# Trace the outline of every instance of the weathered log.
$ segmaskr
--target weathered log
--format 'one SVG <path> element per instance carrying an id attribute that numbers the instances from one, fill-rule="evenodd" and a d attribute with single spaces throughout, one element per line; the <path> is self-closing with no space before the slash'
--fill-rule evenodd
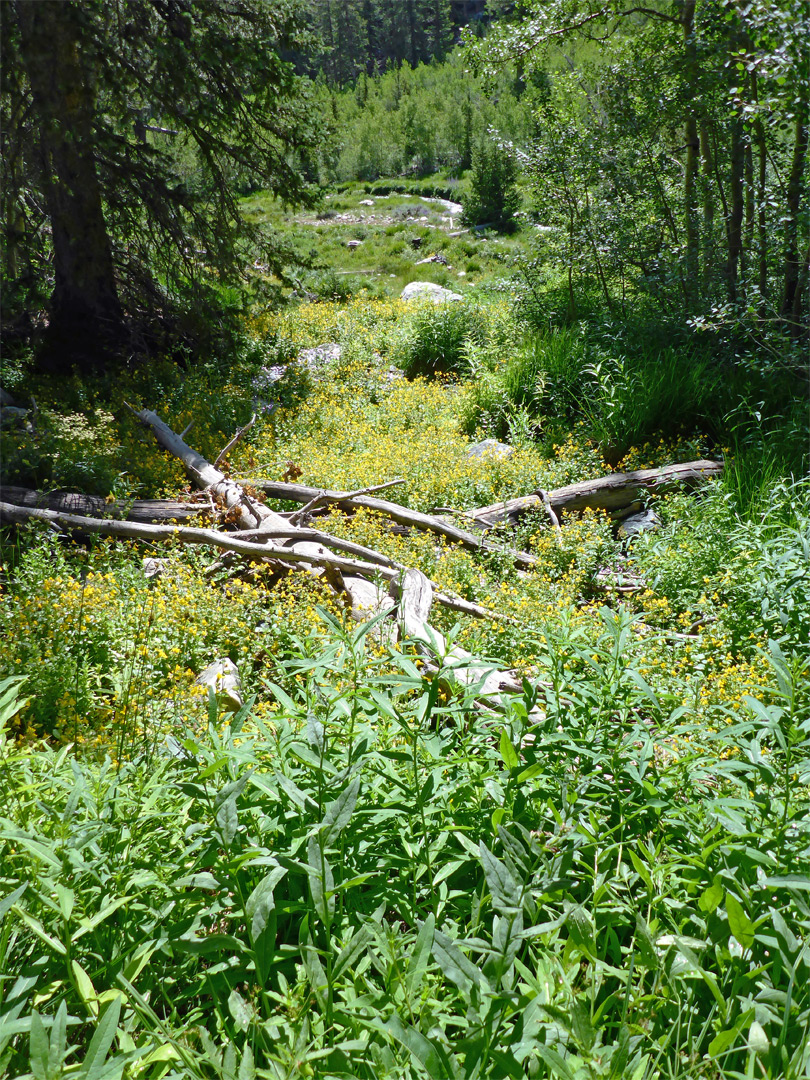
<path id="1" fill-rule="evenodd" d="M 63 491 L 41 492 L 16 486 L 2 486 L 0 490 L 0 501 L 19 506 L 51 510 L 93 517 L 99 516 L 144 523 L 174 521 L 187 521 L 206 511 L 208 507 L 199 503 L 182 502 L 177 500 L 143 500 L 107 502 L 104 498 Z"/>
<path id="2" fill-rule="evenodd" d="M 588 508 L 602 510 L 612 513 L 626 508 L 637 501 L 644 492 L 664 492 L 678 485 L 693 486 L 721 475 L 723 468 L 722 461 L 699 460 L 655 469 L 647 469 L 615 474 L 570 485 L 547 492 L 548 505 L 557 515 L 581 511 Z M 544 508 L 543 491 L 468 511 L 467 517 L 476 524 L 489 527 L 502 523 L 515 524 L 527 511 Z"/>
<path id="3" fill-rule="evenodd" d="M 446 673 L 456 682 L 464 686 L 478 686 L 476 697 L 482 700 L 492 699 L 502 693 L 522 693 L 522 684 L 512 673 L 498 670 L 497 665 L 485 663 L 457 645 L 448 648 L 446 638 L 427 622 L 434 595 L 431 581 L 420 571 L 411 569 L 403 576 L 399 586 L 400 596 L 398 610 L 402 634 L 408 636 L 417 646 L 428 671 Z"/>
<path id="4" fill-rule="evenodd" d="M 182 462 L 188 474 L 200 488 L 208 490 L 223 503 L 226 509 L 234 513 L 234 522 L 238 528 L 263 531 L 286 526 L 286 521 L 261 503 L 248 497 L 240 485 L 228 478 L 188 445 L 151 410 L 133 411 L 140 421 L 151 429 L 159 444 Z"/>
<path id="5" fill-rule="evenodd" d="M 385 500 L 365 496 L 347 497 L 341 492 L 325 491 L 327 501 L 342 510 L 365 508 L 378 512 L 405 526 L 432 532 L 469 550 L 502 551 L 501 547 L 486 540 L 481 536 L 459 528 L 440 519 Z M 303 485 L 262 479 L 242 479 L 237 482 L 262 491 L 271 497 L 306 503 L 320 495 L 322 490 Z M 522 552 L 512 551 L 510 555 L 518 567 L 526 569 L 536 566 L 539 560 L 535 556 Z"/>
<path id="6" fill-rule="evenodd" d="M 269 539 L 264 543 L 243 540 L 238 534 L 194 527 L 157 525 L 87 517 L 25 507 L 0 502 L 0 525 L 35 520 L 82 535 L 103 535 L 126 539 L 161 541 L 177 540 L 183 543 L 203 545 L 235 552 L 247 558 L 285 564 L 309 564 L 313 566 L 332 568 L 342 573 L 392 581 L 398 580 L 404 572 L 404 568 L 339 557 L 329 553 L 301 552 L 271 543 L 269 534 L 263 533 Z M 510 621 L 507 617 L 476 604 L 437 592 L 434 598 L 449 609 L 481 618 Z M 322 544 L 324 536 L 315 530 L 296 530 L 303 540 L 306 533 L 314 534 Z"/>

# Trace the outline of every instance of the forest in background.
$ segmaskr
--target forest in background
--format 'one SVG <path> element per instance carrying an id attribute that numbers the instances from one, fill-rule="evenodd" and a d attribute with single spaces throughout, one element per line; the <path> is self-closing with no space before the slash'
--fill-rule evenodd
<path id="1" fill-rule="evenodd" d="M 810 1075 L 810 531 L 808 353 L 810 12 L 804 0 L 532 0 L 460 4 L 443 0 L 81 0 L 2 5 L 2 425 L 0 447 L 0 1072 L 32 1080 L 321 1078 L 799 1080 Z"/>

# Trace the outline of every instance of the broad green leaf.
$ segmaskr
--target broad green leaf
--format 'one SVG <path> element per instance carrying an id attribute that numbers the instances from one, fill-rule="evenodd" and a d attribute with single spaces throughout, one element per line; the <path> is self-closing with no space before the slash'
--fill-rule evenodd
<path id="1" fill-rule="evenodd" d="M 72 960 L 71 965 L 74 981 L 82 1001 L 94 1017 L 98 1017 L 98 1008 L 97 993 L 91 979 L 85 970 L 76 960 Z"/>
<path id="2" fill-rule="evenodd" d="M 71 937 L 71 941 L 75 942 L 87 933 L 94 929 L 108 918 L 121 907 L 133 900 L 133 896 L 124 896 L 117 899 L 103 908 L 89 919 L 82 919 L 79 923 L 79 928 Z"/>
<path id="3" fill-rule="evenodd" d="M 478 968 L 467 959 L 452 939 L 435 929 L 432 947 L 432 954 L 443 974 L 466 994 L 472 984 L 478 986 L 481 976 Z"/>
<path id="4" fill-rule="evenodd" d="M 38 1011 L 34 1009 L 32 1013 L 29 1037 L 29 1063 L 31 1071 L 37 1080 L 49 1080 L 49 1059 L 50 1045 L 49 1038 Z"/>
<path id="5" fill-rule="evenodd" d="M 32 916 L 26 911 L 15 905 L 13 909 L 27 926 L 46 944 L 54 951 L 63 956 L 67 953 L 64 945 L 46 931 L 39 920 Z"/>
<path id="6" fill-rule="evenodd" d="M 220 830 L 223 844 L 226 848 L 230 848 L 236 834 L 238 826 L 238 813 L 235 796 L 231 796 L 223 802 L 216 815 L 216 820 Z"/>
<path id="7" fill-rule="evenodd" d="M 253 1010 L 235 988 L 231 992 L 228 998 L 228 1009 L 231 1015 L 234 1020 L 238 1030 L 245 1031 L 249 1028 L 253 1017 Z"/>
<path id="8" fill-rule="evenodd" d="M 503 762 L 507 769 L 510 770 L 517 768 L 519 764 L 519 757 L 513 746 L 508 730 L 504 727 L 501 732 L 499 745 L 500 753 Z"/>
<path id="9" fill-rule="evenodd" d="M 65 886 L 60 882 L 54 882 L 54 889 L 57 894 L 60 910 L 63 918 L 66 922 L 70 920 L 75 903 L 75 894 L 73 890 Z"/>
<path id="10" fill-rule="evenodd" d="M 704 890 L 698 901 L 698 905 L 701 911 L 705 913 L 710 914 L 716 910 L 723 898 L 724 890 L 719 878 L 715 878 L 713 884 Z"/>
<path id="11" fill-rule="evenodd" d="M 254 942 L 264 931 L 268 924 L 268 920 L 275 909 L 274 890 L 276 886 L 287 873 L 287 869 L 279 866 L 272 869 L 267 875 L 252 891 L 246 902 L 245 907 L 251 938 Z"/>
<path id="12" fill-rule="evenodd" d="M 520 906 L 522 897 L 522 887 L 505 863 L 495 857 L 481 840 L 479 846 L 480 859 L 484 870 L 487 886 L 490 893 L 493 907 L 498 911 L 513 911 Z"/>
<path id="13" fill-rule="evenodd" d="M 429 963 L 433 941 L 435 926 L 435 917 L 431 912 L 420 928 L 409 963 L 405 983 L 406 991 L 410 999 L 414 999 L 420 988 Z"/>
<path id="14" fill-rule="evenodd" d="M 99 1080 L 104 1070 L 105 1061 L 114 1039 L 120 1016 L 122 1004 L 121 996 L 117 996 L 110 1004 L 101 1017 L 87 1051 L 85 1058 L 77 1075 L 83 1080 Z"/>
<path id="15" fill-rule="evenodd" d="M 754 1020 L 751 1024 L 749 1031 L 747 1045 L 748 1050 L 758 1055 L 764 1055 L 768 1053 L 770 1048 L 770 1043 L 767 1035 L 763 1027 L 758 1021 Z"/>
<path id="16" fill-rule="evenodd" d="M 367 949 L 372 936 L 368 928 L 364 924 L 358 931 L 353 934 L 343 947 L 334 964 L 332 974 L 333 982 L 337 983 L 345 970 L 354 966 L 360 955 Z"/>
<path id="17" fill-rule="evenodd" d="M 754 1010 L 750 1009 L 742 1013 L 732 1027 L 726 1030 L 719 1032 L 709 1044 L 708 1051 L 710 1057 L 715 1058 L 721 1054 L 726 1050 L 734 1043 L 740 1032 L 748 1023 L 754 1015 Z"/>
<path id="18" fill-rule="evenodd" d="M 62 868 L 62 861 L 45 844 L 22 835 L 15 829 L 9 838 L 13 839 L 14 843 L 26 848 L 31 854 L 54 869 L 61 872 Z"/>
<path id="19" fill-rule="evenodd" d="M 443 1057 L 438 1048 L 415 1028 L 401 1019 L 395 1012 L 383 1026 L 396 1041 L 406 1048 L 423 1067 L 433 1080 L 447 1080 L 449 1073 Z"/>
<path id="20" fill-rule="evenodd" d="M 242 940 L 232 935 L 217 933 L 200 938 L 192 937 L 183 937 L 172 940 L 171 944 L 172 948 L 195 955 L 204 955 L 221 951 L 232 953 L 240 953 L 245 951 L 245 946 Z"/>
<path id="21" fill-rule="evenodd" d="M 335 909 L 334 886 L 334 879 L 330 865 L 327 861 L 317 837 L 311 836 L 308 841 L 308 864 L 310 868 L 309 882 L 313 905 L 319 918 L 327 925 L 331 922 Z"/>
<path id="22" fill-rule="evenodd" d="M 213 891 L 219 888 L 219 883 L 215 877 L 209 872 L 200 872 L 179 878 L 172 883 L 173 887 L 178 888 L 196 888 Z"/>
<path id="23" fill-rule="evenodd" d="M 254 1080 L 256 1073 L 253 1052 L 249 1043 L 246 1043 L 243 1049 L 237 1076 L 237 1080 Z"/>
<path id="24" fill-rule="evenodd" d="M 349 822 L 355 809 L 360 787 L 360 781 L 355 778 L 341 793 L 338 798 L 328 805 L 319 828 L 322 846 L 326 848 L 333 839 L 337 837 Z"/>
<path id="25" fill-rule="evenodd" d="M 785 874 L 766 877 L 764 881 L 765 886 L 771 888 L 783 888 L 801 890 L 810 890 L 810 876 L 799 874 Z"/>
<path id="26" fill-rule="evenodd" d="M 737 899 L 731 893 L 727 893 L 725 903 L 726 912 L 728 916 L 730 931 L 743 948 L 751 948 L 755 940 L 755 928 Z"/>
<path id="27" fill-rule="evenodd" d="M 576 1080 L 576 1077 L 560 1054 L 552 1047 L 547 1046 L 539 1043 L 536 1047 L 536 1051 L 543 1061 L 551 1070 L 551 1076 L 555 1077 L 559 1077 L 563 1080 Z"/>
<path id="28" fill-rule="evenodd" d="M 7 913 L 11 908 L 22 896 L 28 886 L 27 882 L 24 883 L 0 900 L 0 924 Z"/>
<path id="29" fill-rule="evenodd" d="M 51 1026 L 48 1069 L 51 1076 L 58 1078 L 61 1074 L 61 1067 L 67 1048 L 67 1005 L 62 1001 Z"/>

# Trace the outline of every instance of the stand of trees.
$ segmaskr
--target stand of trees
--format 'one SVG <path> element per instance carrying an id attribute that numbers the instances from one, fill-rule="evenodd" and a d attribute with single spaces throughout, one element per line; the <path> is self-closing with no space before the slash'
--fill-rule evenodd
<path id="1" fill-rule="evenodd" d="M 544 221 L 553 226 L 545 245 L 568 270 L 571 308 L 576 308 L 575 282 L 584 276 L 596 283 L 609 310 L 622 307 L 628 284 L 637 282 L 665 311 L 689 313 L 697 319 L 754 316 L 763 327 L 777 323 L 798 338 L 808 331 L 808 271 L 810 260 L 810 198 L 807 160 L 810 89 L 810 7 L 802 0 L 755 0 L 742 6 L 732 0 L 674 0 L 647 6 L 628 0 L 526 0 L 520 22 L 497 24 L 488 40 L 470 45 L 480 64 L 496 69 L 506 62 L 552 71 L 546 92 L 537 100 L 535 136 L 524 155 Z"/>
<path id="2" fill-rule="evenodd" d="M 61 366 L 72 361 L 91 369 L 127 344 L 125 313 L 148 315 L 168 305 L 190 283 L 228 278 L 243 258 L 246 229 L 236 198 L 241 186 L 264 186 L 288 201 L 306 202 L 314 199 L 300 162 L 317 142 L 306 84 L 281 55 L 303 45 L 303 17 L 296 5 L 285 0 L 230 0 L 201 4 L 186 0 L 16 0 L 3 8 L 2 69 L 4 313 L 29 307 L 32 294 L 48 295 L 48 355 Z"/>
<path id="3" fill-rule="evenodd" d="M 407 62 L 412 66 L 435 59 L 442 60 L 453 43 L 454 32 L 450 0 L 308 0 L 309 18 L 318 35 L 319 45 L 302 65 L 314 78 L 321 74 L 330 85 L 344 85 L 354 81 L 361 73 L 372 75 Z"/>

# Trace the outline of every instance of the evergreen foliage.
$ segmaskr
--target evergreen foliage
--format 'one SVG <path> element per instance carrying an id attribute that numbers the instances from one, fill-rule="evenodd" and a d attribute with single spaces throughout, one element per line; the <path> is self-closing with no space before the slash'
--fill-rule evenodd
<path id="1" fill-rule="evenodd" d="M 517 186 L 518 170 L 514 157 L 507 148 L 491 139 L 483 139 L 476 148 L 473 157 L 468 191 L 462 201 L 464 222 L 473 225 L 488 224 L 503 230 L 514 228 L 514 217 L 521 204 L 521 196 Z"/>
<path id="2" fill-rule="evenodd" d="M 300 157 L 314 145 L 315 126 L 306 86 L 280 54 L 301 41 L 302 23 L 295 5 L 284 0 L 232 0 L 226 4 L 162 3 L 156 0 L 38 2 L 22 0 L 7 6 L 3 37 L 4 219 L 6 223 L 5 288 L 10 299 L 32 284 L 47 289 L 53 272 L 49 309 L 51 351 L 60 365 L 70 358 L 92 367 L 124 340 L 123 315 L 164 308 L 191 284 L 237 276 L 245 255 L 246 225 L 237 202 L 240 189 L 262 186 L 289 202 L 313 200 Z M 281 254 L 265 243 L 263 257 L 278 266 Z"/>

